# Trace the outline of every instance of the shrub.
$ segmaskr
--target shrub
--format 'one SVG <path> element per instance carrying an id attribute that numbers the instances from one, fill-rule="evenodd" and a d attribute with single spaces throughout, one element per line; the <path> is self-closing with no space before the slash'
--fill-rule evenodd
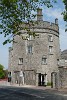
<path id="1" fill-rule="evenodd" d="M 51 86 L 51 82 L 49 82 L 48 81 L 47 86 Z"/>

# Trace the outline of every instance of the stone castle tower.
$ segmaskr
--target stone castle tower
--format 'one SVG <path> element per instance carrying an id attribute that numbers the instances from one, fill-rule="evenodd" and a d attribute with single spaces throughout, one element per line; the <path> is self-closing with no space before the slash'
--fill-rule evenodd
<path id="1" fill-rule="evenodd" d="M 19 83 L 19 80 L 21 69 L 23 74 L 22 76 L 24 80 L 23 80 L 24 82 L 22 83 L 29 85 L 27 84 L 32 85 L 43 85 L 48 83 L 46 82 L 51 82 L 51 73 L 57 71 L 58 71 L 58 63 L 60 55 L 58 54 L 60 54 L 59 37 L 59 32 L 58 19 L 55 19 L 55 23 L 51 23 L 46 21 L 43 21 L 42 9 L 38 9 L 37 12 L 37 21 L 33 21 L 34 25 L 30 22 L 30 24 L 26 23 L 25 23 L 21 26 L 22 28 L 21 33 L 23 34 L 19 35 L 21 36 L 17 35 L 14 37 L 15 42 L 13 42 L 13 46 L 9 48 L 9 66 L 8 70 L 9 72 L 9 76 L 11 76 L 11 81 L 15 83 Z M 31 34 L 28 35 L 26 30 L 23 30 L 24 28 L 25 27 L 30 30 L 31 33 L 35 33 L 35 36 Z M 27 39 L 22 39 L 22 36 L 25 36 L 26 38 Z"/>

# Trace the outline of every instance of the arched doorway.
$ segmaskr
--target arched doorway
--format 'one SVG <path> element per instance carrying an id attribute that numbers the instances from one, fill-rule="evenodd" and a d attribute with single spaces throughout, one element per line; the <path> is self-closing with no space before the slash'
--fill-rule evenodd
<path id="1" fill-rule="evenodd" d="M 47 74 L 46 73 L 44 74 L 38 73 L 38 85 L 41 86 L 46 86 L 47 84 Z"/>
<path id="2" fill-rule="evenodd" d="M 58 81 L 57 78 L 58 80 L 57 76 L 58 78 L 57 72 L 52 72 L 51 75 L 51 88 L 57 88 L 58 82 Z"/>

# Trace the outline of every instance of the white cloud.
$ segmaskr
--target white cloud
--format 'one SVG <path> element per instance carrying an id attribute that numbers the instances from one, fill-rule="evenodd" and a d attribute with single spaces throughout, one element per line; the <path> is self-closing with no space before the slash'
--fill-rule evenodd
<path id="1" fill-rule="evenodd" d="M 46 9 L 44 9 L 43 12 L 44 16 L 46 14 L 47 17 L 55 18 L 59 18 L 57 19 L 62 20 L 63 19 L 63 15 L 61 15 L 62 11 L 60 8 L 54 8 L 56 9 L 50 8 L 51 9 L 48 8 Z"/>

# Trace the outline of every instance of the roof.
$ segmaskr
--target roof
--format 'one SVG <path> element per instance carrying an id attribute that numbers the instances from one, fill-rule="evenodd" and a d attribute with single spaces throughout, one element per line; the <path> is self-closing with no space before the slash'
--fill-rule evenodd
<path id="1" fill-rule="evenodd" d="M 67 59 L 67 49 L 61 52 L 61 58 L 63 59 Z"/>

